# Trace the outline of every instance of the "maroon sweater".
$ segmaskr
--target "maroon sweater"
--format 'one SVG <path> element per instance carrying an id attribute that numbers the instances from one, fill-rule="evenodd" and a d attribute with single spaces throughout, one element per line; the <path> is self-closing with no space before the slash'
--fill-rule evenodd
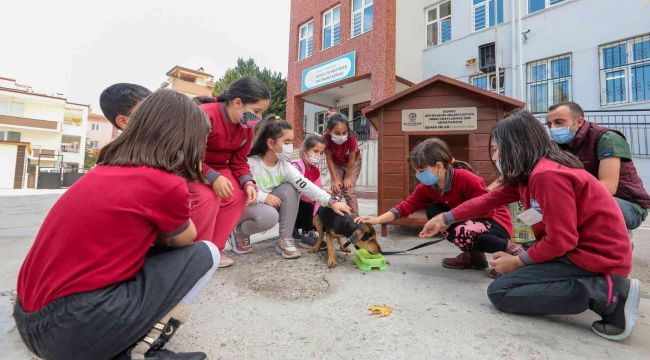
<path id="1" fill-rule="evenodd" d="M 406 217 L 416 211 L 424 208 L 431 202 L 443 204 L 452 209 L 469 200 L 483 195 L 488 193 L 483 178 L 470 171 L 463 169 L 454 169 L 446 173 L 451 175 L 444 189 L 440 190 L 432 186 L 428 186 L 421 183 L 417 185 L 412 194 L 391 210 L 398 217 Z M 504 206 L 499 206 L 487 213 L 483 212 L 480 217 L 492 219 L 498 223 L 512 236 L 512 222 L 508 209 Z"/>
<path id="2" fill-rule="evenodd" d="M 254 129 L 245 129 L 239 124 L 233 124 L 230 120 L 225 112 L 224 103 L 209 103 L 201 105 L 202 109 L 208 114 L 212 129 L 208 137 L 203 167 L 203 174 L 211 184 L 220 174 L 219 169 L 228 167 L 239 181 L 241 187 L 247 181 L 253 180 L 247 159 L 251 149 L 253 139 Z"/>
<path id="3" fill-rule="evenodd" d="M 491 209 L 519 200 L 523 202 L 525 210 L 532 206 L 542 213 L 543 220 L 532 227 L 538 242 L 520 256 L 526 264 L 547 262 L 559 257 L 566 256 L 575 264 L 586 270 L 598 273 L 626 276 L 630 273 L 632 264 L 632 249 L 622 214 L 614 199 L 597 179 L 584 170 L 568 168 L 548 159 L 542 159 L 536 165 L 529 178 L 528 185 L 519 187 L 503 186 L 485 195 L 469 201 L 447 213 L 445 217 L 449 220 L 449 214 L 456 221 L 478 217 L 485 213 L 485 209 Z"/>

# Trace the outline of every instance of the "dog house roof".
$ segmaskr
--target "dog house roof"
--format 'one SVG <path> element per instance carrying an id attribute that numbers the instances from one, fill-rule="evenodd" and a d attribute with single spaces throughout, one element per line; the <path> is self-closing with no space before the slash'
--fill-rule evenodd
<path id="1" fill-rule="evenodd" d="M 371 104 L 370 106 L 363 109 L 363 113 L 367 116 L 373 115 L 376 111 L 384 106 L 400 99 L 423 88 L 427 87 L 437 82 L 441 82 L 487 97 L 494 99 L 506 105 L 511 108 L 523 108 L 526 103 L 513 98 L 501 95 L 472 85 L 443 75 L 438 74 L 430 78 L 408 88 L 375 104 Z"/>

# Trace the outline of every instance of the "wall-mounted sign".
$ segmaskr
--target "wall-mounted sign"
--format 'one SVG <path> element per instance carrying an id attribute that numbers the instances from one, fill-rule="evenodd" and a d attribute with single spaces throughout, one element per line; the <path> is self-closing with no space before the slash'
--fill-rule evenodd
<path id="1" fill-rule="evenodd" d="M 468 131 L 477 129 L 477 107 L 464 107 L 462 108 L 446 108 L 424 109 L 408 109 L 402 110 L 402 131 L 406 132 L 411 131 Z"/>
<path id="2" fill-rule="evenodd" d="M 322 86 L 351 77 L 355 76 L 356 52 L 353 51 L 339 57 L 335 58 L 302 71 L 301 86 L 301 90 L 302 92 Z"/>

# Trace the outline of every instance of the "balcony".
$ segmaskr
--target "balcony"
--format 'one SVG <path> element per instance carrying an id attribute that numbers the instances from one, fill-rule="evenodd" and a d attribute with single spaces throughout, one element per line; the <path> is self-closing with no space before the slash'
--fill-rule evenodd
<path id="1" fill-rule="evenodd" d="M 204 86 L 191 82 L 176 78 L 170 78 L 169 80 L 171 89 L 184 93 L 193 95 L 194 96 L 212 96 L 212 88 L 208 85 L 204 85 Z"/>
<path id="2" fill-rule="evenodd" d="M 0 125 L 17 126 L 31 128 L 41 130 L 57 131 L 59 128 L 59 124 L 55 121 L 43 120 L 21 117 L 12 116 L 8 115 L 0 115 Z"/>

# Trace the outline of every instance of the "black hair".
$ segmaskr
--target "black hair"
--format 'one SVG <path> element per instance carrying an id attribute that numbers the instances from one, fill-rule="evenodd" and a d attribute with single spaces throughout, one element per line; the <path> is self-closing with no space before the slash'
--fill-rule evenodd
<path id="1" fill-rule="evenodd" d="M 346 115 L 337 112 L 328 117 L 326 127 L 329 133 L 337 124 L 341 123 L 345 125 L 348 131 L 348 135 L 352 135 L 352 130 L 350 129 L 350 125 L 348 121 L 348 117 Z"/>
<path id="2" fill-rule="evenodd" d="M 462 161 L 455 160 L 452 155 L 446 143 L 442 140 L 438 138 L 430 138 L 421 142 L 415 146 L 408 156 L 408 160 L 412 167 L 418 170 L 426 168 L 428 166 L 434 166 L 439 162 L 441 162 L 445 168 L 450 164 L 451 164 L 453 168 L 460 168 L 475 172 L 469 163 Z"/>
<path id="3" fill-rule="evenodd" d="M 209 96 L 197 96 L 193 98 L 192 97 L 192 101 L 196 103 L 198 105 L 200 105 L 208 103 L 213 103 L 217 102 L 217 99 L 215 97 Z"/>
<path id="4" fill-rule="evenodd" d="M 563 106 L 564 106 L 568 107 L 572 115 L 573 119 L 574 120 L 578 120 L 576 119 L 583 117 L 584 119 L 584 111 L 580 105 L 574 102 L 563 102 L 555 104 L 552 105 L 548 107 L 548 112 L 554 111 L 555 110 Z"/>
<path id="5" fill-rule="evenodd" d="M 264 121 L 262 126 L 257 134 L 250 153 L 248 157 L 257 156 L 264 156 L 268 150 L 267 141 L 269 139 L 276 140 L 282 136 L 284 130 L 293 130 L 292 125 L 284 119 L 274 120 L 276 119 Z"/>
<path id="6" fill-rule="evenodd" d="M 217 101 L 227 103 L 239 97 L 244 104 L 248 104 L 255 103 L 261 100 L 271 100 L 271 94 L 269 88 L 259 79 L 247 76 L 246 77 L 242 77 L 234 81 L 217 96 Z"/>
<path id="7" fill-rule="evenodd" d="M 115 128 L 122 130 L 116 123 L 117 115 L 130 116 L 135 106 L 151 94 L 150 90 L 140 85 L 127 83 L 117 83 L 106 88 L 100 95 L 100 107 L 104 115 L 111 123 Z"/>
<path id="8" fill-rule="evenodd" d="M 319 144 L 321 144 L 325 145 L 326 143 L 324 138 L 322 135 L 314 133 L 315 134 L 310 134 L 306 137 L 305 138 L 303 142 L 303 151 L 307 151 L 312 149 L 314 147 Z"/>
<path id="9" fill-rule="evenodd" d="M 570 168 L 583 168 L 582 163 L 573 155 L 560 149 L 556 143 L 551 139 L 543 125 L 528 111 L 517 111 L 505 119 L 498 122 L 491 132 L 490 141 L 490 147 L 495 141 L 498 152 L 499 163 L 503 177 L 503 183 L 512 186 L 528 185 L 529 177 L 537 163 L 545 157 Z"/>
<path id="10" fill-rule="evenodd" d="M 203 181 L 201 165 L 205 150 L 207 136 L 210 132 L 210 125 L 206 113 L 186 96 L 176 91 L 163 89 L 157 91 L 145 99 L 132 116 L 128 126 L 121 135 L 101 149 L 97 160 L 98 165 L 133 166 L 148 166 L 179 175 L 189 181 Z"/>

